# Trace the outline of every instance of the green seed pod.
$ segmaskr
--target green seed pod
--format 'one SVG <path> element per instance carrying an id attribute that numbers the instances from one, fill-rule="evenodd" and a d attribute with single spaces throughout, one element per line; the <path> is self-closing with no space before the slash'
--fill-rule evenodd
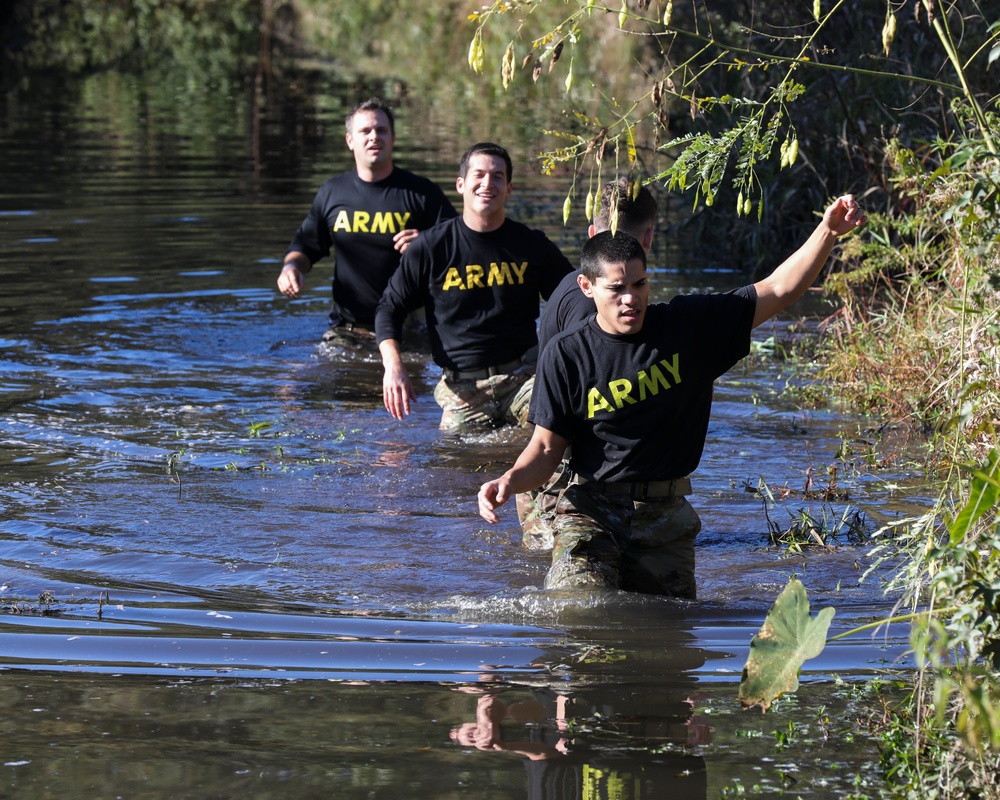
<path id="1" fill-rule="evenodd" d="M 592 191 L 588 191 L 585 203 L 585 210 L 587 221 L 593 221 L 594 203 L 594 194 Z"/>
<path id="2" fill-rule="evenodd" d="M 663 24 L 665 27 L 669 27 L 672 15 L 673 5 L 672 0 L 667 0 L 663 16 Z"/>
<path id="3" fill-rule="evenodd" d="M 565 199 L 563 206 L 563 221 L 564 225 L 567 223 L 570 215 L 572 204 L 571 200 L 571 196 L 568 194 Z"/>

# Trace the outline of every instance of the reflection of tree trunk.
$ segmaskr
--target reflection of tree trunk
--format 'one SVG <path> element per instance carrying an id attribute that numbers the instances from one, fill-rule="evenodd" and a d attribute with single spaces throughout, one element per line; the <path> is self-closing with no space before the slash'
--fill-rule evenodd
<path id="1" fill-rule="evenodd" d="M 261 169 L 260 147 L 261 115 L 261 109 L 265 92 L 265 82 L 271 75 L 271 37 L 274 23 L 273 0 L 261 0 L 261 9 L 259 47 L 257 70 L 255 78 L 251 125 L 253 170 L 255 177 L 259 177 Z"/>

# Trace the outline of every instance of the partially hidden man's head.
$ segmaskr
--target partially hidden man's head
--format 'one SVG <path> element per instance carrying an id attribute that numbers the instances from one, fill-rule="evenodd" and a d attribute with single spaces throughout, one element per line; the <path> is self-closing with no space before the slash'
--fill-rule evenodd
<path id="1" fill-rule="evenodd" d="M 633 334 L 641 331 L 648 302 L 647 256 L 641 242 L 632 235 L 620 230 L 613 234 L 609 230 L 597 233 L 584 243 L 581 253 L 581 273 L 578 279 L 581 290 L 594 300 L 597 310 L 597 323 L 605 332 L 613 334 Z"/>
<path id="2" fill-rule="evenodd" d="M 648 188 L 642 184 L 635 195 L 635 184 L 624 177 L 604 184 L 590 230 L 591 237 L 597 233 L 610 230 L 613 217 L 613 211 L 617 213 L 617 231 L 624 231 L 637 238 L 648 254 L 651 246 L 657 213 L 657 202 Z"/>

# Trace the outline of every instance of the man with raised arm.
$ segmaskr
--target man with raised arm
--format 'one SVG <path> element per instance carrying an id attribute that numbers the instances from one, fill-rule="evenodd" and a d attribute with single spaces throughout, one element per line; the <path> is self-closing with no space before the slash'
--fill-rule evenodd
<path id="1" fill-rule="evenodd" d="M 379 98 L 371 98 L 356 105 L 346 119 L 346 142 L 355 159 L 355 169 L 329 179 L 321 186 L 306 217 L 290 243 L 277 284 L 283 294 L 294 299 L 302 291 L 303 277 L 317 261 L 335 251 L 335 272 L 332 289 L 333 305 L 329 316 L 330 327 L 322 339 L 327 343 L 375 352 L 374 322 L 377 305 L 392 273 L 398 268 L 400 257 L 419 232 L 458 214 L 441 189 L 432 181 L 395 166 L 393 155 L 395 136 L 393 111 Z"/>
<path id="2" fill-rule="evenodd" d="M 612 222 L 618 220 L 614 230 L 632 234 L 638 240 L 648 256 L 654 236 L 658 203 L 645 185 L 638 188 L 626 178 L 619 178 L 603 184 L 594 218 L 588 229 L 588 237 L 612 228 Z M 517 494 L 516 498 L 517 512 L 522 528 L 522 543 L 525 548 L 535 550 L 547 550 L 552 548 L 552 512 L 566 487 L 570 474 L 567 456 L 561 462 L 550 480 L 539 489 Z M 542 311 L 539 324 L 539 349 L 543 350 L 547 342 L 561 332 L 575 326 L 596 313 L 595 301 L 582 292 L 578 279 L 581 271 L 577 270 L 565 277 L 547 301 Z"/>
<path id="3" fill-rule="evenodd" d="M 440 427 L 447 432 L 525 424 L 537 353 L 536 323 L 542 298 L 547 298 L 573 266 L 544 234 L 506 216 L 505 205 L 512 190 L 512 162 L 505 148 L 485 141 L 469 148 L 461 159 L 456 187 L 463 200 L 462 215 L 423 232 L 407 249 L 380 302 L 376 317 L 376 336 L 384 364 L 384 405 L 396 420 L 407 415 L 416 396 L 399 351 L 403 320 L 408 312 L 423 305 L 434 360 L 443 370 L 433 395 L 442 409 Z"/>
<path id="4" fill-rule="evenodd" d="M 728 293 L 677 296 L 670 303 L 647 306 L 646 253 L 630 234 L 598 233 L 583 246 L 581 289 L 597 303 L 595 317 L 548 342 L 539 362 L 528 420 L 535 425 L 532 437 L 510 471 L 482 485 L 478 495 L 479 514 L 490 523 L 498 522 L 496 509 L 514 495 L 545 483 L 570 445 L 573 478 L 555 510 L 552 563 L 545 580 L 546 588 L 600 587 L 690 598 L 696 597 L 694 542 L 701 521 L 684 496 L 691 493 L 689 476 L 700 462 L 709 422 L 713 382 L 749 352 L 751 331 L 797 300 L 816 279 L 839 237 L 866 223 L 866 217 L 850 194 L 833 201 L 806 242 L 763 280 Z"/>

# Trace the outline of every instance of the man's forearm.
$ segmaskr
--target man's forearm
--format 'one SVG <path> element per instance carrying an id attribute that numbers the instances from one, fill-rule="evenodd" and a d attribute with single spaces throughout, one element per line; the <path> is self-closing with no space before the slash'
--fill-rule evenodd
<path id="1" fill-rule="evenodd" d="M 290 251 L 284 256 L 283 267 L 292 266 L 304 274 L 308 273 L 311 269 L 312 263 L 307 255 L 299 251 Z"/>

